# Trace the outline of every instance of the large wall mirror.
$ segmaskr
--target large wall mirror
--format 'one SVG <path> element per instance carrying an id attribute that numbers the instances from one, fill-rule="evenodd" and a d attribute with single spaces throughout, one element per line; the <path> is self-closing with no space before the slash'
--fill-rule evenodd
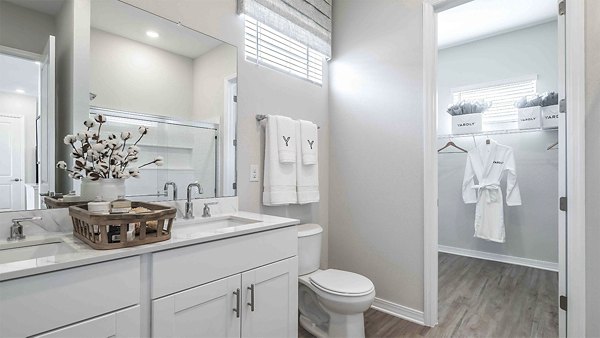
<path id="1" fill-rule="evenodd" d="M 126 194 L 131 200 L 161 201 L 186 198 L 186 188 L 191 182 L 202 185 L 202 194 L 193 193 L 195 198 L 236 196 L 237 47 L 117 0 L 91 0 L 89 18 L 89 54 L 75 57 L 89 57 L 89 119 L 94 120 L 101 114 L 106 120 L 101 129 L 101 137 L 130 132 L 132 136 L 125 147 L 132 145 L 139 136 L 139 126 L 149 131 L 137 144 L 140 151 L 134 168 L 159 157 L 161 166 L 152 165 L 141 167 L 137 176 L 125 180 Z M 65 120 L 77 120 L 60 109 L 53 110 L 55 103 L 47 96 L 63 98 L 46 89 L 48 83 L 61 85 L 61 77 L 69 73 L 62 68 L 72 68 L 67 62 L 78 62 L 60 57 L 61 43 L 65 41 L 61 33 L 64 6 L 68 1 L 28 2 L 0 0 L 3 18 L 8 15 L 13 19 L 1 23 L 0 50 L 0 148 L 12 160 L 0 162 L 0 211 L 45 208 L 44 195 L 54 192 L 66 194 L 73 188 L 79 194 L 80 182 L 65 178 L 68 172 L 54 169 L 57 161 L 64 160 L 70 168 L 74 159 L 64 158 L 63 129 L 75 135 L 87 129 L 82 123 L 75 123 L 67 129 L 53 125 Z M 18 41 L 28 18 L 37 19 L 31 13 L 49 18 L 48 32 L 37 32 L 40 48 L 21 51 L 12 41 Z M 54 53 L 53 46 L 46 47 L 44 37 L 51 42 L 55 35 L 59 55 L 46 55 Z M 30 107 L 28 111 L 17 111 L 16 105 Z M 48 69 L 57 81 L 48 80 Z M 173 186 L 177 186 L 177 196 L 174 195 Z M 22 20 L 14 19 L 17 13 Z M 13 24 L 15 29 L 5 29 Z M 90 131 L 96 132 L 97 124 Z"/>
<path id="2" fill-rule="evenodd" d="M 171 189 L 165 197 L 165 184 L 172 182 L 179 188 L 179 198 L 185 198 L 185 189 L 189 183 L 197 182 L 204 188 L 201 197 L 235 196 L 235 148 L 237 75 L 237 48 L 214 38 L 115 0 L 92 0 L 91 6 L 90 53 L 90 111 L 91 115 L 102 114 L 107 118 L 107 125 L 117 136 L 122 131 L 129 131 L 136 135 L 138 126 L 146 126 L 150 132 L 138 145 L 140 149 L 139 163 L 146 163 L 159 156 L 165 160 L 162 167 L 148 166 L 141 169 L 139 177 L 126 180 L 127 192 L 132 198 L 157 200 L 174 198 Z"/>

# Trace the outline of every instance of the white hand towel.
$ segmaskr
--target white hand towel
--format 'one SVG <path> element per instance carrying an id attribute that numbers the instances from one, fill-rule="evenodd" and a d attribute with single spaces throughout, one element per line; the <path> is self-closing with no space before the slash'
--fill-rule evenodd
<path id="1" fill-rule="evenodd" d="M 296 180 L 296 163 L 282 163 L 279 161 L 277 136 L 277 120 L 272 116 L 268 116 L 265 134 L 265 147 L 264 176 L 263 183 L 264 187 L 263 198 L 263 204 L 267 206 L 278 205 L 284 205 L 292 203 L 297 203 Z"/>
<path id="2" fill-rule="evenodd" d="M 280 163 L 295 163 L 297 155 L 296 152 L 296 148 L 297 138 L 295 130 L 296 121 L 284 116 L 274 116 L 277 122 L 277 136 L 278 154 L 278 158 Z"/>
<path id="3" fill-rule="evenodd" d="M 309 121 L 300 120 L 300 134 L 301 150 L 302 164 L 307 165 L 313 165 L 317 164 L 318 156 L 318 129 L 317 125 Z"/>
<path id="4" fill-rule="evenodd" d="M 296 165 L 297 167 L 297 195 L 298 203 L 301 204 L 314 203 L 319 202 L 320 198 L 319 190 L 318 171 L 318 163 L 311 165 L 304 165 L 301 161 L 297 161 Z M 300 136 L 301 131 L 300 122 L 297 122 L 297 135 Z M 297 145 L 297 150 L 299 154 L 302 150 L 300 144 Z"/>

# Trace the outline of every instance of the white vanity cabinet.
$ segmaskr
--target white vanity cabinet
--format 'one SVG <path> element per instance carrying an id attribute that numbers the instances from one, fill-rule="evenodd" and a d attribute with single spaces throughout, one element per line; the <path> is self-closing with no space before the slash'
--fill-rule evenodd
<path id="1" fill-rule="evenodd" d="M 82 332 L 88 320 L 91 326 L 99 322 L 94 319 L 138 305 L 140 301 L 140 257 L 137 256 L 89 265 L 0 282 L 0 337 L 21 337 L 32 336 L 64 328 L 69 332 Z M 138 316 L 128 323 L 140 329 L 139 309 Z M 100 337 L 89 332 L 82 336 Z M 58 333 L 49 337 L 63 335 Z M 111 318 L 119 318 L 113 314 Z"/>
<path id="2" fill-rule="evenodd" d="M 128 338 L 140 336 L 140 306 L 135 306 L 130 308 L 105 315 L 55 330 L 39 335 L 33 337 L 37 338 L 79 338 L 83 337 L 90 338 Z"/>
<path id="3" fill-rule="evenodd" d="M 152 301 L 152 337 L 204 337 L 208 338 L 217 337 L 227 338 L 240 336 L 240 322 L 233 310 L 237 303 L 235 292 L 239 292 L 241 279 L 239 275 L 229 277 Z"/>
<path id="4" fill-rule="evenodd" d="M 242 273 L 242 319 L 241 337 L 296 337 L 298 328 L 298 294 L 297 257 L 287 259 Z"/>
<path id="5" fill-rule="evenodd" d="M 208 338 L 221 337 L 225 338 L 254 337 L 295 337 L 297 333 L 297 257 L 293 257 L 232 276 L 228 277 L 152 301 L 152 337 L 197 337 Z"/>
<path id="6" fill-rule="evenodd" d="M 152 295 L 152 337 L 297 337 L 297 231 L 294 226 L 229 239 L 155 253 L 152 260 Z"/>
<path id="7" fill-rule="evenodd" d="M 288 226 L 161 250 L 160 245 L 134 256 L 115 258 L 78 266 L 66 265 L 64 269 L 0 281 L 0 337 L 35 337 L 39 338 L 78 337 L 106 338 L 111 337 L 238 337 L 297 337 L 297 231 L 295 226 Z"/>

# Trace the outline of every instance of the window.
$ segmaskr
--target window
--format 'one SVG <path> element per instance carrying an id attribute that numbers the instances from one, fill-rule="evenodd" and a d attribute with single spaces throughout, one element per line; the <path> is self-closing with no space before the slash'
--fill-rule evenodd
<path id="1" fill-rule="evenodd" d="M 472 86 L 468 88 L 453 90 L 453 96 L 454 104 L 463 100 L 468 101 L 482 100 L 492 103 L 491 107 L 484 112 L 483 117 L 484 124 L 495 124 L 517 122 L 518 118 L 517 108 L 513 105 L 519 98 L 536 94 L 536 77 L 529 77 L 525 79 L 524 78 L 498 82 L 492 84 Z"/>
<path id="2" fill-rule="evenodd" d="M 246 60 L 260 65 L 282 71 L 320 85 L 322 84 L 322 71 L 324 56 L 303 44 L 299 43 L 246 15 L 245 18 L 245 54 Z"/>

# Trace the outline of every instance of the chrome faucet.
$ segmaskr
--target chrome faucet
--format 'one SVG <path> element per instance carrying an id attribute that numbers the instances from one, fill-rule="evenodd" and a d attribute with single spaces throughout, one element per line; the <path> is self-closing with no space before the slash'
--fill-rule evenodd
<path id="1" fill-rule="evenodd" d="M 38 216 L 39 217 L 29 217 L 12 219 L 12 223 L 13 223 L 10 228 L 10 234 L 8 238 L 7 237 L 7 241 L 22 240 L 26 238 L 23 231 L 23 225 L 20 223 L 24 221 L 40 220 L 43 218 Z"/>
<path id="2" fill-rule="evenodd" d="M 163 189 L 166 197 L 167 195 L 168 197 L 168 186 L 172 186 L 173 188 L 173 196 L 172 200 L 174 201 L 177 200 L 177 186 L 175 182 L 170 181 L 165 183 Z"/>
<path id="3" fill-rule="evenodd" d="M 199 194 L 203 194 L 203 190 L 202 186 L 198 183 L 192 183 L 188 185 L 187 190 L 187 201 L 185 205 L 185 213 L 184 218 L 187 219 L 194 219 L 193 204 L 191 196 L 192 194 L 192 189 L 193 187 L 197 187 Z"/>
<path id="4" fill-rule="evenodd" d="M 204 203 L 204 205 L 202 217 L 207 218 L 207 217 L 211 217 L 211 211 L 209 206 L 218 204 L 218 201 L 216 201 L 212 202 Z"/>

